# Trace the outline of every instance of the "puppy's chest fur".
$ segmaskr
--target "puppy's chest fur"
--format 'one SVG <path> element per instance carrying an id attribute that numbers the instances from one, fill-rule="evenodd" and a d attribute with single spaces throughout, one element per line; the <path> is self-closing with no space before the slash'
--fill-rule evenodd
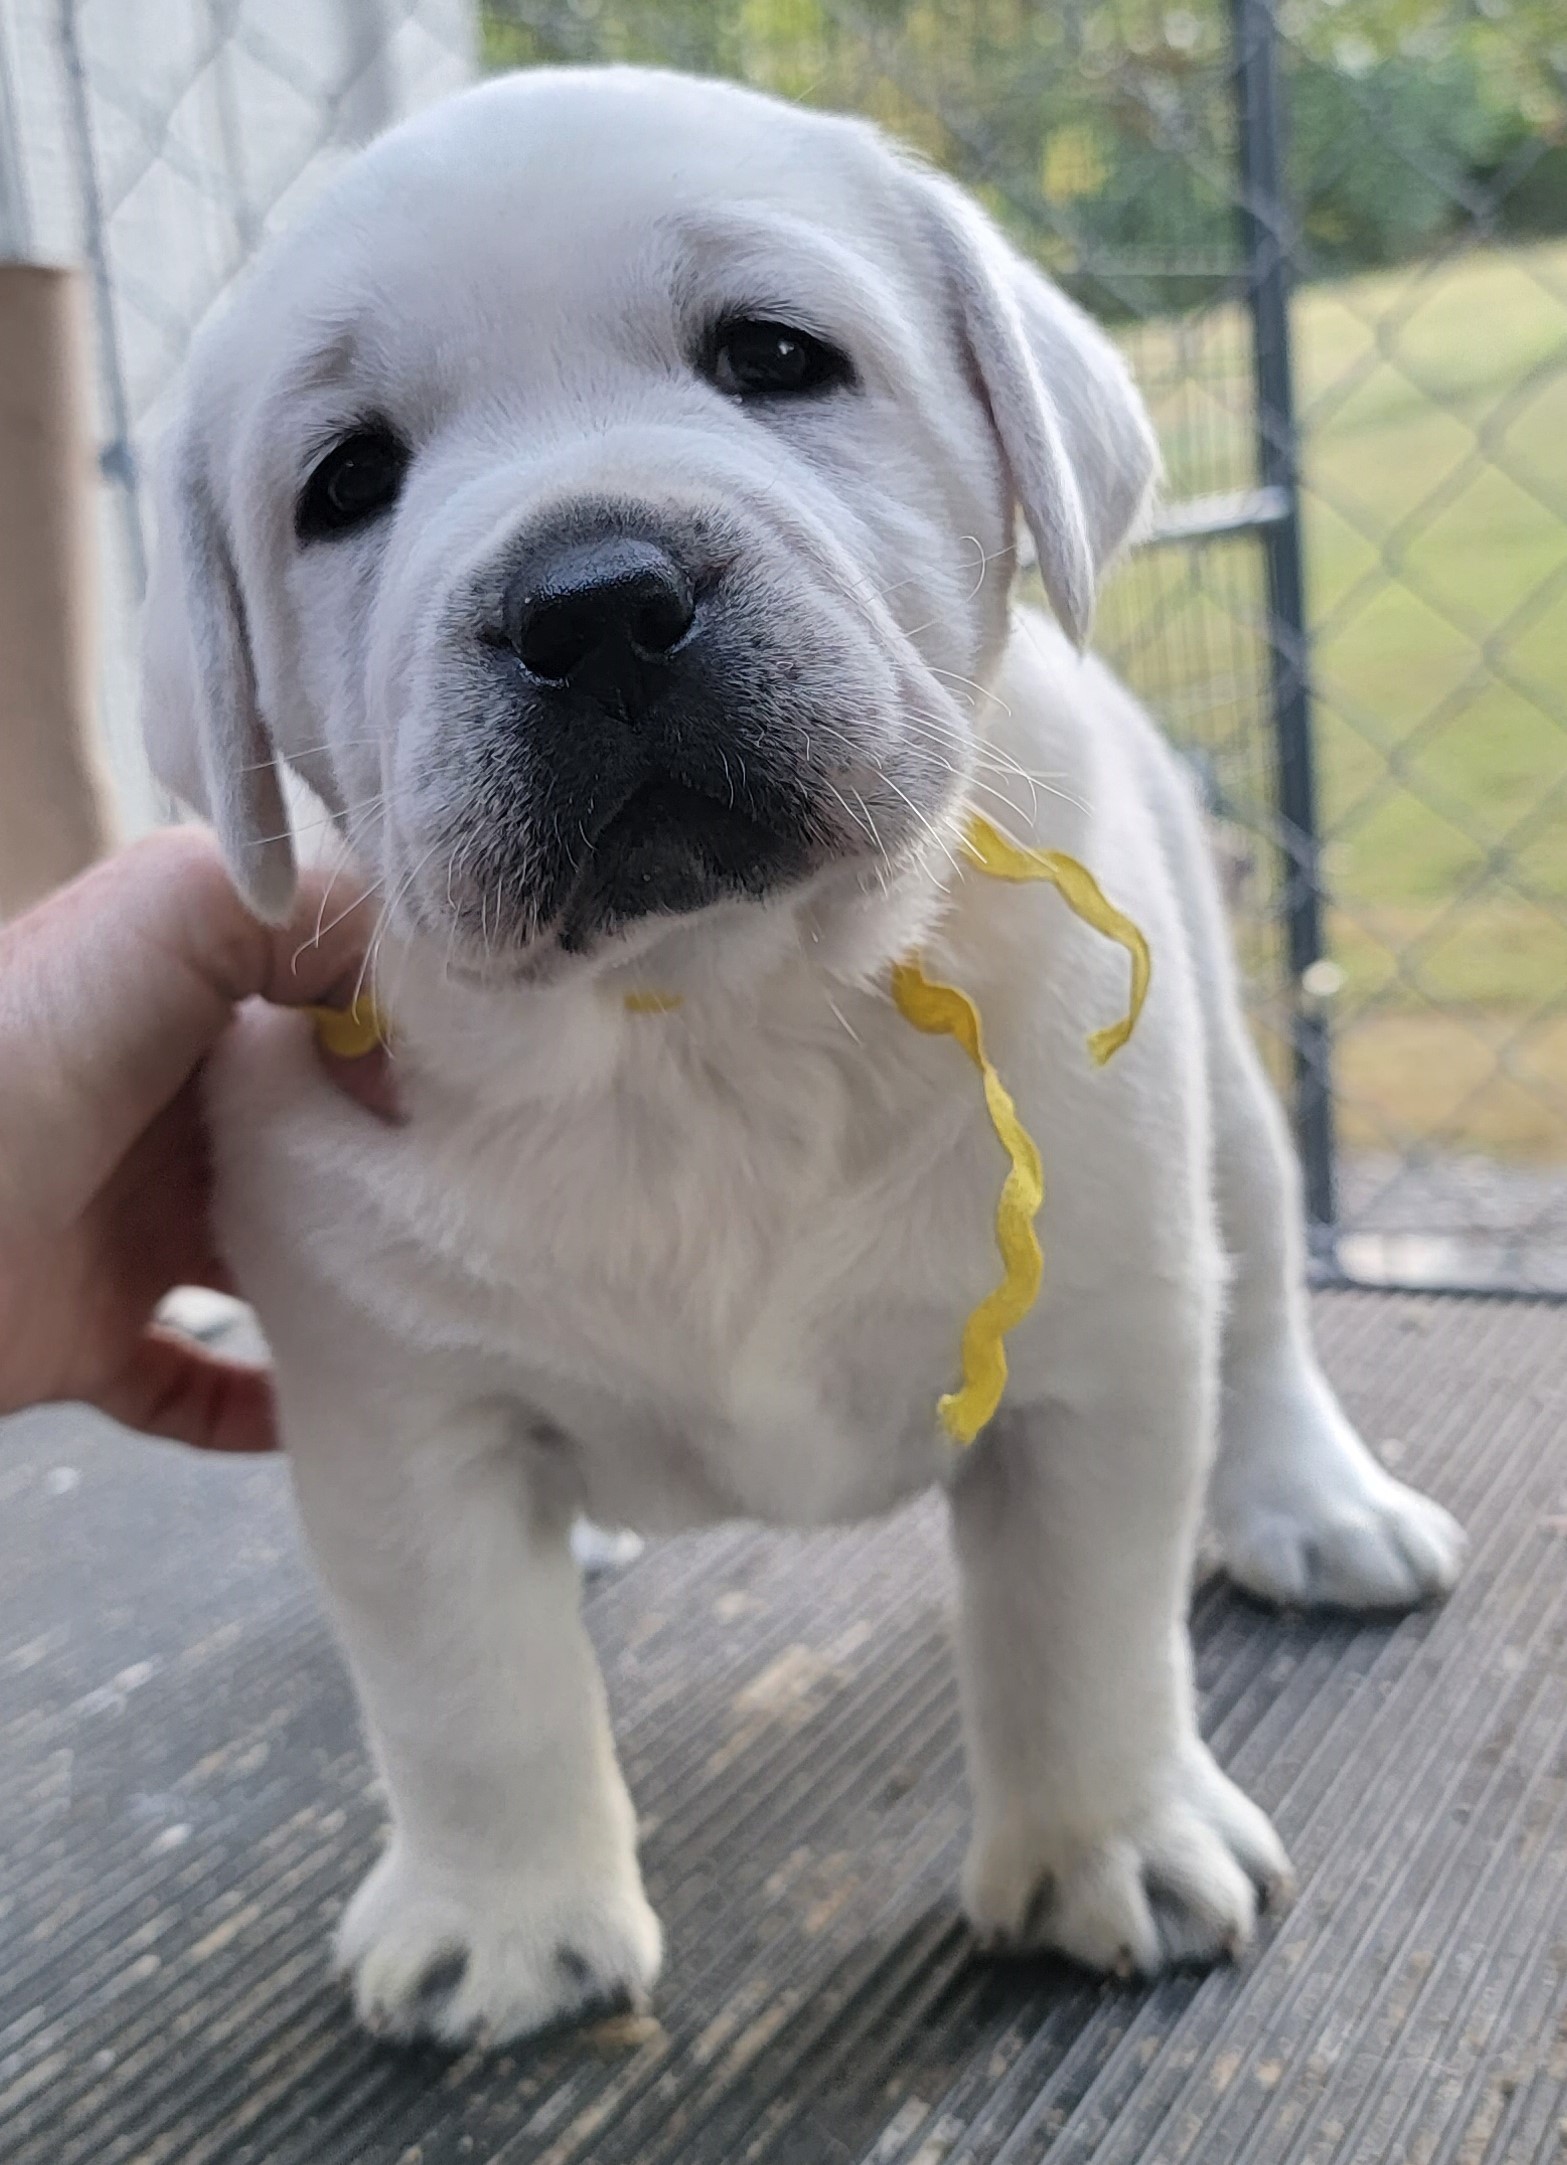
<path id="1" fill-rule="evenodd" d="M 462 1333 L 482 1318 L 483 1349 L 543 1431 L 570 1445 L 592 1510 L 647 1527 L 739 1514 L 808 1522 L 877 1511 L 940 1474 L 950 1457 L 935 1401 L 958 1380 L 962 1322 L 997 1274 L 993 1208 L 1005 1165 L 984 1114 L 979 1079 L 956 1046 L 920 1039 L 884 998 L 865 995 L 832 1009 L 816 994 L 818 1013 L 755 1016 L 748 1027 L 722 1030 L 690 1011 L 605 1020 L 627 1037 L 608 1073 L 565 1103 L 443 1117 L 438 1085 L 425 1105 L 415 1087 L 416 1165 L 397 1206 L 410 1231 L 440 1250 L 443 1324 Z M 419 1288 L 427 1328 L 432 1286 Z"/>
<path id="2" fill-rule="evenodd" d="M 413 951 L 386 969 L 409 1125 L 378 1130 L 323 1085 L 297 1031 L 275 1057 L 219 1062 L 216 1124 L 223 1146 L 222 1215 L 231 1257 L 268 1323 L 287 1306 L 325 1362 L 339 1360 L 327 1320 L 345 1300 L 397 1348 L 428 1353 L 456 1398 L 504 1404 L 567 1455 L 591 1513 L 652 1530 L 734 1515 L 807 1523 L 871 1513 L 946 1475 L 956 1461 L 936 1406 L 960 1381 L 963 1324 L 999 1276 L 994 1212 L 1006 1168 L 977 1073 L 956 1043 L 919 1034 L 891 1003 L 885 973 L 858 993 L 805 960 L 752 982 L 755 997 L 691 992 L 675 1012 L 627 1014 L 621 994 L 598 982 L 500 996 L 456 989 Z M 1113 816 L 1093 824 L 1056 799 L 1048 841 L 1116 872 L 1116 898 L 1141 921 L 1161 959 L 1135 1045 L 1104 1074 L 1093 1070 L 1082 1040 L 1125 1005 L 1126 959 L 1038 888 L 962 879 L 929 946 L 930 969 L 976 998 L 991 1052 L 1046 1160 L 1046 1298 L 1008 1340 L 1013 1403 L 1040 1403 L 1096 1358 L 1072 1318 L 1127 1297 L 1113 1258 L 1135 1257 L 1143 1273 L 1177 1267 L 1201 1208 L 1195 1034 L 1156 849 L 1134 787 L 1106 785 L 1070 740 L 1031 747 L 1031 764 L 1068 773 Z"/>

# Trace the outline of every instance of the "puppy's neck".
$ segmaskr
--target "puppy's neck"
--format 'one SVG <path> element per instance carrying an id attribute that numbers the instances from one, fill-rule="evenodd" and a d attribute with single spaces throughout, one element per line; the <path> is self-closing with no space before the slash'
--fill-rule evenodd
<path id="1" fill-rule="evenodd" d="M 514 1110 L 636 1088 L 652 1054 L 662 1056 L 672 1041 L 692 1057 L 721 1068 L 731 1047 L 771 1039 L 837 1036 L 854 1043 L 886 1006 L 893 964 L 919 947 L 952 909 L 955 860 L 935 839 L 927 855 L 884 877 L 845 868 L 795 896 L 764 905 L 740 901 L 553 975 L 478 986 L 451 973 L 437 942 L 386 939 L 378 958 L 376 1000 L 390 1022 L 401 1083 L 438 1095 L 453 1110 Z"/>

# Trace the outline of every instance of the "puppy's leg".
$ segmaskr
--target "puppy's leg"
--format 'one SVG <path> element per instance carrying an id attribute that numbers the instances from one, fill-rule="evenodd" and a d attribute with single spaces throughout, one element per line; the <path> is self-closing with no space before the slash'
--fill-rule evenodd
<path id="1" fill-rule="evenodd" d="M 996 1947 L 1053 1946 L 1098 1970 L 1150 1973 L 1175 1960 L 1212 1958 L 1241 1948 L 1251 1935 L 1259 1894 L 1286 1885 L 1289 1865 L 1268 1820 L 1222 1774 L 1198 1736 L 1185 1611 L 1212 1403 L 1211 1365 L 1186 1344 L 1160 1349 L 1139 1333 L 1135 1357 L 1108 1369 L 1092 1402 L 1001 1417 L 974 1448 L 953 1486 L 952 1509 L 962 1584 L 960 1663 L 976 1824 L 964 1878 L 965 1909 L 983 1942 Z"/>
<path id="2" fill-rule="evenodd" d="M 1318 1364 L 1311 1342 L 1306 1298 L 1299 1177 L 1286 1128 L 1243 1019 L 1229 938 L 1198 807 L 1168 748 L 1149 729 L 1142 740 L 1146 775 L 1187 918 L 1200 991 L 1211 1098 L 1215 1180 L 1223 1241 L 1233 1263 L 1232 1293 L 1223 1336 L 1220 1446 L 1210 1509 L 1229 1573 L 1250 1591 L 1281 1603 L 1400 1609 L 1445 1592 L 1454 1584 L 1465 1547 L 1461 1530 L 1445 1509 L 1387 1475 L 1349 1423 Z"/>
<path id="3" fill-rule="evenodd" d="M 1225 1243 L 1234 1261 L 1234 1283 L 1223 1338 L 1220 1449 L 1210 1507 L 1226 1567 L 1237 1582 L 1265 1598 L 1293 1604 L 1398 1609 L 1449 1591 L 1461 1565 L 1465 1538 L 1443 1507 L 1394 1479 L 1380 1466 L 1342 1411 L 1312 1348 L 1305 1291 L 1298 1176 L 1281 1116 L 1238 1016 L 1212 1033 L 1211 1062 L 1219 1205 Z"/>
<path id="4" fill-rule="evenodd" d="M 642 1999 L 658 1973 L 661 1933 L 639 1882 L 632 1807 L 615 1760 L 600 1677 L 579 1613 L 579 1579 L 570 1551 L 570 1510 L 495 1405 L 460 1404 L 392 1343 L 357 1337 L 358 1324 L 324 1335 L 315 1316 L 305 1349 L 274 1331 L 282 1414 L 306 1530 L 351 1660 L 373 1749 L 391 1796 L 390 1844 L 349 1905 L 337 1942 L 361 2018 L 374 2031 L 406 2039 L 422 2032 L 449 2043 L 518 2036 L 606 2000 Z"/>

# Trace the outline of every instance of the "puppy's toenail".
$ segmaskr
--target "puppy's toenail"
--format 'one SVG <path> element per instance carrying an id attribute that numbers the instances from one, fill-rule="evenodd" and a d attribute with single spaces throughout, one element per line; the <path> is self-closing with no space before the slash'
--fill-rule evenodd
<path id="1" fill-rule="evenodd" d="M 436 1956 L 421 1975 L 411 1996 L 420 2017 L 431 2015 L 458 1990 L 467 1972 L 469 1960 L 468 1951 L 461 1949 L 449 1949 Z"/>
<path id="2" fill-rule="evenodd" d="M 1264 1905 L 1271 1911 L 1281 1911 L 1288 1908 L 1294 1901 L 1297 1891 L 1297 1885 L 1293 1872 L 1287 1871 L 1272 1875 L 1263 1882 L 1262 1893 Z"/>

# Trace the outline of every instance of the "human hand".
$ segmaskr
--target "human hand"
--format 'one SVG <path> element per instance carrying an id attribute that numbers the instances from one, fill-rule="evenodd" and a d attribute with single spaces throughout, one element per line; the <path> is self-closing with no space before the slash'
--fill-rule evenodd
<path id="1" fill-rule="evenodd" d="M 0 1413 L 51 1400 L 83 1399 L 133 1428 L 222 1451 L 262 1451 L 275 1445 L 271 1384 L 265 1370 L 219 1357 L 152 1320 L 161 1297 L 181 1283 L 226 1288 L 208 1219 L 209 1175 L 197 1072 L 241 1002 L 256 996 L 290 1007 L 347 996 L 359 972 L 365 933 L 358 912 L 334 920 L 322 880 L 303 882 L 296 917 L 282 930 L 260 925 L 241 904 L 208 837 L 189 828 L 161 831 L 108 860 L 0 932 Z"/>

